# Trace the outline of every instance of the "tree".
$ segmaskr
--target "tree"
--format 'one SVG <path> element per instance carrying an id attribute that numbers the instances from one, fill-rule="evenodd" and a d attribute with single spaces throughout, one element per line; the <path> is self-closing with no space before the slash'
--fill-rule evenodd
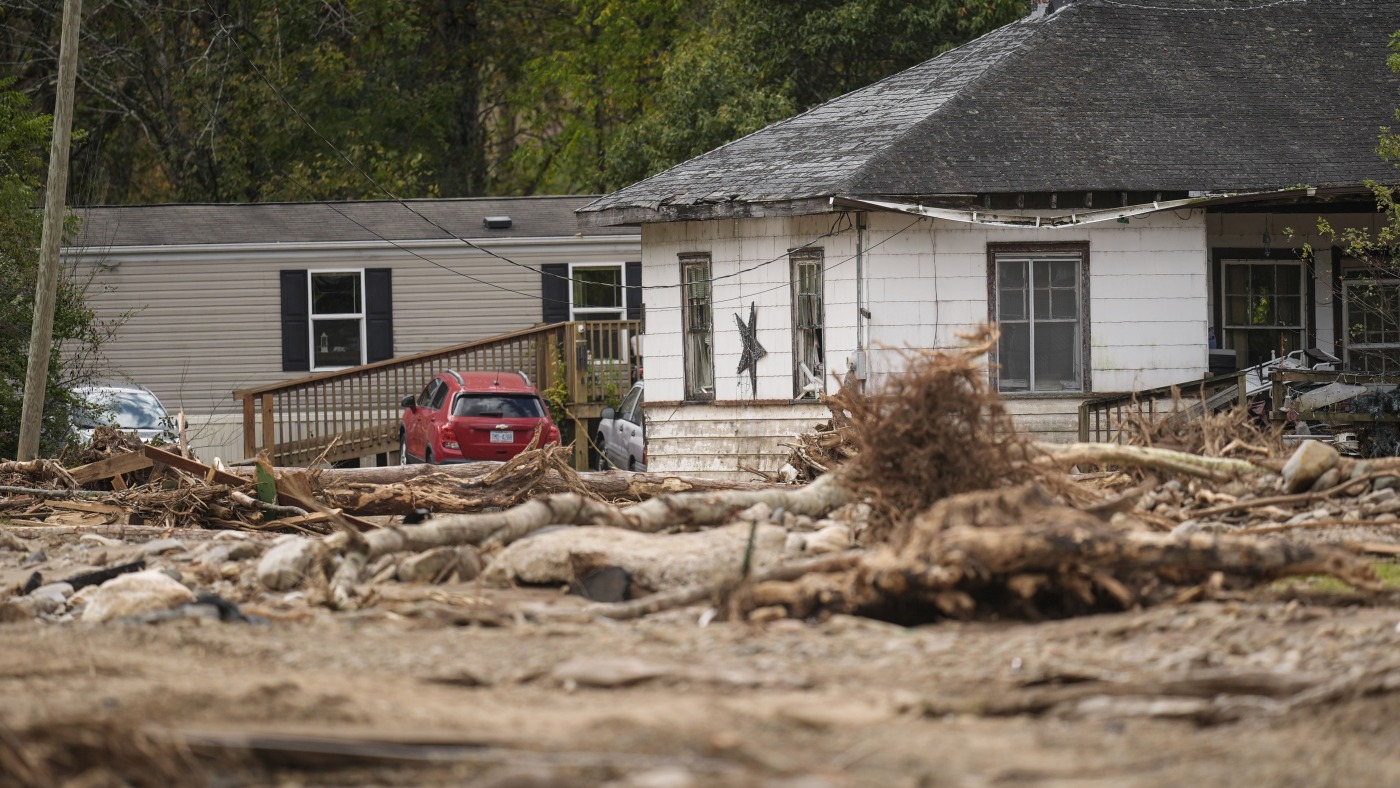
<path id="1" fill-rule="evenodd" d="M 39 193 L 45 177 L 44 154 L 52 132 L 52 116 L 31 111 L 29 98 L 14 88 L 14 77 L 0 79 L 0 457 L 16 457 L 33 312 L 42 222 Z M 70 389 L 76 379 L 84 376 L 94 347 L 100 344 L 99 328 L 91 312 L 84 307 L 81 287 L 68 275 L 60 280 L 54 320 L 54 352 L 51 357 L 40 445 L 41 454 L 52 454 L 69 439 L 69 415 L 74 404 Z"/>

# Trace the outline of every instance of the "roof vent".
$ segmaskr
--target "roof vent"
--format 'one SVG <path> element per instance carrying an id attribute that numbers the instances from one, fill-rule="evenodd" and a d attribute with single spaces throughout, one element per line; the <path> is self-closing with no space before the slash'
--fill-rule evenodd
<path id="1" fill-rule="evenodd" d="M 512 226 L 512 219 L 508 216 L 489 216 L 484 218 L 483 223 L 487 229 L 510 229 Z"/>
<path id="2" fill-rule="evenodd" d="M 1053 0 L 1031 0 L 1032 8 L 1030 18 L 1036 20 L 1044 18 L 1055 11 L 1055 5 Z"/>

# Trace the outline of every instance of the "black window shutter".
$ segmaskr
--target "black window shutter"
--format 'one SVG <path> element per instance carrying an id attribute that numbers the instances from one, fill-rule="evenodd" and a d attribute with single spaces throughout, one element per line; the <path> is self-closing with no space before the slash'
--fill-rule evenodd
<path id="1" fill-rule="evenodd" d="M 281 299 L 282 371 L 308 371 L 310 367 L 309 349 L 308 276 L 306 269 L 294 270 L 284 270 L 280 271 Z"/>
<path id="2" fill-rule="evenodd" d="M 366 362 L 372 363 L 389 359 L 394 357 L 393 336 L 391 269 L 382 268 L 365 270 L 366 306 L 366 331 L 367 345 Z"/>
<path id="3" fill-rule="evenodd" d="M 542 264 L 541 269 L 542 320 L 546 323 L 566 322 L 570 319 L 571 291 L 567 264 Z"/>
<path id="4" fill-rule="evenodd" d="M 625 301 L 628 320 L 641 320 L 643 298 L 642 283 L 642 266 L 640 262 L 626 262 L 624 272 L 626 287 L 626 294 Z"/>

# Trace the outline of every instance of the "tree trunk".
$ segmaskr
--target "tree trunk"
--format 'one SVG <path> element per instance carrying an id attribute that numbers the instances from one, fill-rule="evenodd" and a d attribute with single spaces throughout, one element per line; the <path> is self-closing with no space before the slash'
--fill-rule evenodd
<path id="1" fill-rule="evenodd" d="M 504 464 L 497 461 L 442 466 L 418 465 L 322 470 L 316 478 L 317 497 L 328 506 L 358 516 L 400 515 L 423 507 L 436 514 L 456 514 L 514 506 L 525 499 L 568 492 L 574 489 L 557 473 L 549 472 L 525 490 L 506 481 L 490 486 L 484 480 Z M 736 490 L 753 491 L 772 489 L 773 485 L 762 482 L 712 480 L 668 474 L 612 471 L 580 473 L 577 481 L 591 494 L 614 502 L 636 502 L 671 493 L 700 493 Z M 252 477 L 252 468 L 234 468 L 236 474 Z M 277 475 L 299 472 L 303 469 L 279 468 Z"/>

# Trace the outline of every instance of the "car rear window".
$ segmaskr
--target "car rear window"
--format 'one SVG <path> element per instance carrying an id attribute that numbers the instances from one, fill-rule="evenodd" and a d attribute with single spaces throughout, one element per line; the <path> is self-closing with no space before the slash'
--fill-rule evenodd
<path id="1" fill-rule="evenodd" d="M 83 417 L 79 419 L 79 427 L 94 427 L 100 424 L 113 424 L 122 429 L 165 429 L 168 415 L 157 398 L 146 392 L 131 390 L 99 389 L 88 396 L 89 404 Z"/>
<path id="2" fill-rule="evenodd" d="M 538 418 L 543 416 L 543 411 L 540 401 L 536 396 L 528 394 L 511 395 L 507 394 L 467 394 L 460 395 L 453 405 L 452 416 L 504 418 Z"/>

